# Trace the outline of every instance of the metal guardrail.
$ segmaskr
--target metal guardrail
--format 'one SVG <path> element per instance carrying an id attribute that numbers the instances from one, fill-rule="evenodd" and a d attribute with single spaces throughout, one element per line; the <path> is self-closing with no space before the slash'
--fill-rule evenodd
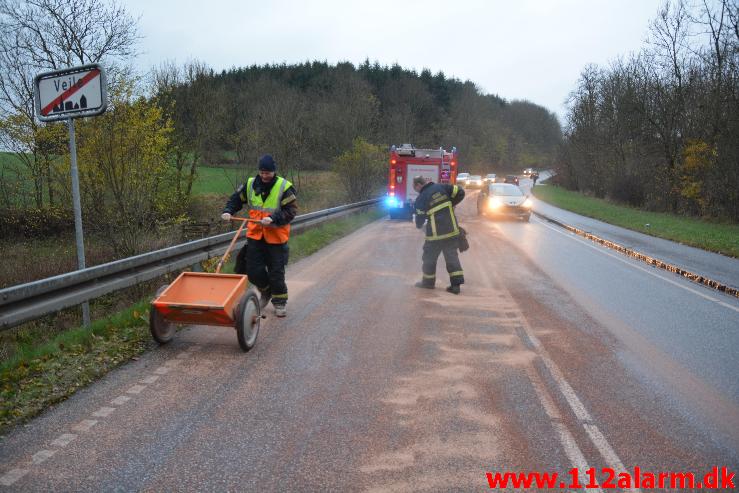
<path id="1" fill-rule="evenodd" d="M 179 270 L 224 253 L 233 237 L 233 231 L 104 264 L 0 290 L 0 332 L 18 325 L 121 289 Z M 340 217 L 361 208 L 373 206 L 379 203 L 381 198 L 365 201 L 313 212 L 297 216 L 291 224 L 294 232 L 322 222 Z M 242 246 L 246 239 L 237 241 L 237 247 Z"/>

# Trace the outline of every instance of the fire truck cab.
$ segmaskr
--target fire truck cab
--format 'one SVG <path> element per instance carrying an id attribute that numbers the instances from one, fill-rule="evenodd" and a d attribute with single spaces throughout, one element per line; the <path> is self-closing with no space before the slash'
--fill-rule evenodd
<path id="1" fill-rule="evenodd" d="M 442 148 L 434 149 L 418 149 L 409 144 L 403 144 L 397 148 L 394 144 L 390 150 L 388 185 L 387 195 L 385 204 L 391 219 L 410 219 L 414 211 L 414 203 L 418 193 L 413 189 L 412 181 L 415 176 L 422 176 L 436 183 L 444 183 L 455 184 L 457 175 L 457 150 L 454 146 L 450 153 Z"/>

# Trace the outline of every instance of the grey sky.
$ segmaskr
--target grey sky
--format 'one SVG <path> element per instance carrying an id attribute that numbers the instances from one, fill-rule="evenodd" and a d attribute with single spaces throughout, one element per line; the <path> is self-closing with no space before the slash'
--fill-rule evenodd
<path id="1" fill-rule="evenodd" d="M 563 118 L 565 112 L 564 101 L 575 85 L 581 69 L 588 63 L 606 64 L 616 57 L 638 51 L 646 38 L 649 21 L 654 18 L 663 0 L 488 0 L 424 1 L 384 0 L 364 1 L 218 0 L 120 0 L 130 13 L 141 17 L 139 25 L 143 37 L 138 65 L 144 71 L 167 59 L 181 63 L 195 58 L 218 70 L 257 64 L 320 60 L 329 62 L 348 61 L 358 64 L 367 58 L 385 65 L 397 63 L 406 68 L 440 70 L 447 75 L 475 82 L 485 93 L 494 93 L 508 100 L 526 99 L 546 107 Z"/>

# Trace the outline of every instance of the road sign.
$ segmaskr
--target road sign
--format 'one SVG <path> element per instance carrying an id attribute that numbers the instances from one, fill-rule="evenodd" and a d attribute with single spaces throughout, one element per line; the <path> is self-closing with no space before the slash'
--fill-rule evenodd
<path id="1" fill-rule="evenodd" d="M 99 115 L 105 111 L 107 106 L 107 95 L 105 71 L 99 64 L 90 64 L 57 71 L 38 74 L 34 79 L 34 94 L 37 119 L 46 122 L 66 120 L 69 129 L 70 143 L 70 166 L 78 264 L 78 269 L 85 269 L 85 257 L 76 149 L 74 119 L 78 117 Z M 90 322 L 89 303 L 84 301 L 82 308 L 84 325 L 88 326 Z"/>
<path id="2" fill-rule="evenodd" d="M 34 80 L 34 88 L 37 118 L 42 121 L 53 121 L 86 116 L 93 116 L 103 113 L 107 106 L 107 100 L 106 79 L 104 70 L 99 64 L 90 64 L 57 71 L 43 73 L 36 76 Z"/>

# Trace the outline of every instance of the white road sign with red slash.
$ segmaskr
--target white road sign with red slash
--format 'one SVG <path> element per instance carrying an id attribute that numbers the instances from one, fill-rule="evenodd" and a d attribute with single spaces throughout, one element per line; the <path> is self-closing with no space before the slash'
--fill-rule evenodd
<path id="1" fill-rule="evenodd" d="M 103 113 L 107 106 L 107 97 L 105 73 L 102 67 L 96 63 L 57 71 L 39 74 L 35 78 L 35 93 L 37 117 L 42 121 L 53 121 L 85 116 L 93 116 Z"/>

